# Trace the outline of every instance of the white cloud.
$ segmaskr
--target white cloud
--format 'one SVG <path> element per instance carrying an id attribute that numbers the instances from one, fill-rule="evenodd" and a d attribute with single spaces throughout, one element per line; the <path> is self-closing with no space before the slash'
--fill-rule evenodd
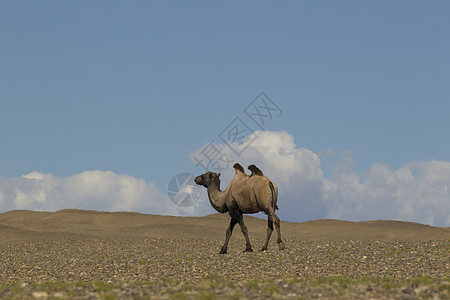
<path id="1" fill-rule="evenodd" d="M 227 145 L 215 144 L 217 148 L 223 151 L 230 160 L 230 165 L 223 177 L 223 188 L 225 188 L 234 173 L 231 166 L 234 162 L 239 162 L 245 167 L 253 163 L 260 167 L 279 187 L 279 214 L 282 219 L 296 221 L 324 218 L 332 218 L 359 221 L 360 220 L 389 219 L 410 221 L 440 226 L 450 226 L 450 162 L 434 161 L 411 162 L 396 170 L 392 170 L 387 166 L 379 163 L 372 165 L 368 171 L 362 175 L 355 173 L 351 151 L 344 152 L 335 166 L 331 176 L 325 178 L 321 165 L 324 154 L 336 156 L 336 152 L 330 149 L 320 155 L 304 148 L 297 147 L 292 136 L 286 132 L 257 131 L 247 139 L 255 139 L 238 157 Z M 203 147 L 190 155 L 194 163 L 194 157 L 200 158 Z M 232 143 L 233 148 L 239 146 Z"/>
<path id="2" fill-rule="evenodd" d="M 386 165 L 379 163 L 373 164 L 363 178 L 355 173 L 351 168 L 346 168 L 342 171 L 337 172 L 330 178 L 325 180 L 325 200 L 327 204 L 329 217 L 353 220 L 386 219 L 404 220 L 440 226 L 450 226 L 450 188 L 450 162 L 440 161 L 423 161 L 421 162 L 411 162 L 396 170 L 392 170 Z M 350 157 L 345 157 L 346 164 L 353 163 Z"/>
<path id="3" fill-rule="evenodd" d="M 230 161 L 230 166 L 222 175 L 224 189 L 234 174 L 234 170 L 230 167 L 236 162 L 238 162 L 245 168 L 249 165 L 254 163 L 268 176 L 276 183 L 279 189 L 279 205 L 280 209 L 279 216 L 283 219 L 293 220 L 300 221 L 298 220 L 318 219 L 326 217 L 326 208 L 323 199 L 323 173 L 320 167 L 320 160 L 318 155 L 307 149 L 297 147 L 292 136 L 286 132 L 255 131 L 248 139 L 255 139 L 239 156 L 229 147 L 223 144 L 216 144 L 215 146 L 223 151 Z M 192 161 L 195 162 L 195 157 L 202 159 L 202 148 L 191 154 Z M 235 150 L 238 145 L 234 144 L 230 146 Z"/>
<path id="4" fill-rule="evenodd" d="M 19 209 L 52 211 L 67 208 L 91 209 L 105 211 L 137 211 L 147 213 L 176 215 L 185 214 L 189 215 L 196 212 L 191 209 L 185 209 L 175 206 L 161 190 L 153 183 L 127 175 L 117 174 L 110 171 L 88 171 L 68 177 L 61 177 L 35 172 L 30 173 L 18 178 L 0 178 L 0 211 Z"/>

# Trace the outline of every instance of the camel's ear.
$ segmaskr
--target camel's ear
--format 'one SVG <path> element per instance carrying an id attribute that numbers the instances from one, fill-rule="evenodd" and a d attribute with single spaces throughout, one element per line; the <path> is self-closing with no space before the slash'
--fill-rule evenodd
<path id="1" fill-rule="evenodd" d="M 221 173 L 217 173 L 217 177 L 220 177 Z"/>

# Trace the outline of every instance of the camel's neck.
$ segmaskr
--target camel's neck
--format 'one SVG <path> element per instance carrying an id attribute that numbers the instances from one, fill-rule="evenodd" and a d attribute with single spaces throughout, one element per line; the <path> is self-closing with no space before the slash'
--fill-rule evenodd
<path id="1" fill-rule="evenodd" d="M 220 190 L 220 182 L 216 183 L 213 183 L 209 185 L 207 189 L 210 202 L 214 209 L 221 213 L 223 213 L 227 211 L 227 209 L 225 205 L 225 197 L 226 193 Z"/>

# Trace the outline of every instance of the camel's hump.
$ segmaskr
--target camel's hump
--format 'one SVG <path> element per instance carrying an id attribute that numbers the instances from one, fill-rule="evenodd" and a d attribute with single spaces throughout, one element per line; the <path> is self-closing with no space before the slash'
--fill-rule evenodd
<path id="1" fill-rule="evenodd" d="M 237 170 L 242 171 L 240 172 L 245 173 L 244 169 L 239 163 L 235 163 L 233 166 L 234 169 Z"/>
<path id="2" fill-rule="evenodd" d="M 254 175 L 260 176 L 264 176 L 263 172 L 257 167 L 253 164 L 249 166 L 248 165 L 248 169 L 252 172 L 251 176 L 256 176 Z"/>

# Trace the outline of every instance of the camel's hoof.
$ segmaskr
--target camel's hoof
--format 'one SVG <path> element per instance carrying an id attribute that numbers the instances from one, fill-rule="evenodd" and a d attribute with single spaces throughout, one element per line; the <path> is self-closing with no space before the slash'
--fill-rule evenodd
<path id="1" fill-rule="evenodd" d="M 285 249 L 285 245 L 282 241 L 280 244 L 279 242 L 279 250 L 284 250 Z"/>
<path id="2" fill-rule="evenodd" d="M 267 251 L 267 247 L 264 247 L 260 249 L 261 253 L 263 251 Z"/>
<path id="3" fill-rule="evenodd" d="M 246 252 L 253 252 L 253 249 L 252 248 L 248 248 L 244 250 L 244 254 Z"/>
<path id="4" fill-rule="evenodd" d="M 220 254 L 226 254 L 227 253 L 227 249 L 224 249 L 222 248 L 219 253 Z"/>

